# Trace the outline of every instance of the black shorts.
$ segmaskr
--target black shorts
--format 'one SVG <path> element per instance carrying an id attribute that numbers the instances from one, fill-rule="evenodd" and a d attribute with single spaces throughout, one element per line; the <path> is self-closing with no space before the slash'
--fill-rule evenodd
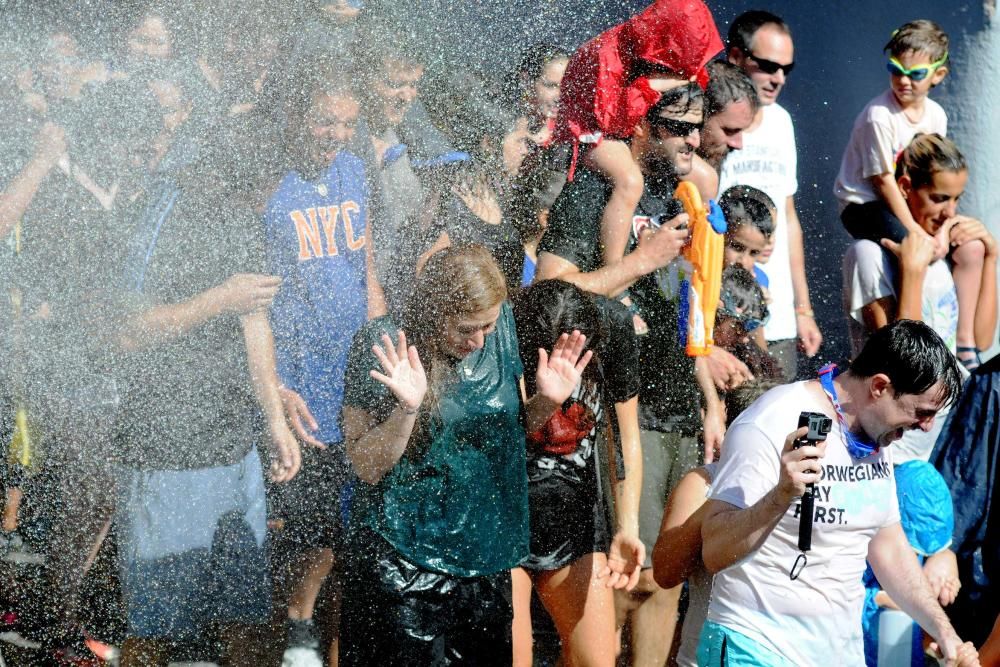
<path id="1" fill-rule="evenodd" d="M 321 450 L 305 444 L 301 445 L 302 465 L 298 474 L 286 484 L 272 484 L 269 490 L 272 502 L 271 518 L 282 519 L 284 523 L 281 539 L 288 549 L 294 552 L 322 548 L 333 548 L 338 551 L 342 536 L 353 473 L 342 444 L 329 444 L 326 449 Z"/>
<path id="2" fill-rule="evenodd" d="M 340 665 L 348 667 L 374 665 L 430 665 L 509 666 L 513 657 L 511 627 L 513 614 L 510 570 L 477 577 L 459 577 L 430 571 L 408 561 L 385 540 L 370 529 L 360 527 L 351 537 L 347 550 L 340 632 Z"/>
<path id="3" fill-rule="evenodd" d="M 607 551 L 610 544 L 610 529 L 604 507 L 597 497 L 597 484 L 573 483 L 554 475 L 529 482 L 530 556 L 521 564 L 525 569 L 545 571 L 557 570 L 572 563 L 585 555 Z"/>
<path id="4" fill-rule="evenodd" d="M 878 243 L 881 239 L 886 238 L 899 243 L 907 236 L 907 230 L 902 223 L 882 201 L 874 201 L 863 204 L 851 203 L 847 205 L 841 213 L 841 219 L 845 228 L 852 237 L 858 240 L 868 240 Z"/>

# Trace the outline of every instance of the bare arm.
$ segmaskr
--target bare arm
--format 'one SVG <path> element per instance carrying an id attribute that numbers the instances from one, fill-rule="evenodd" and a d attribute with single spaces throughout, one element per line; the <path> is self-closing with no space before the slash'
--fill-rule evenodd
<path id="1" fill-rule="evenodd" d="M 366 271 L 368 306 L 368 320 L 374 319 L 383 315 L 387 312 L 387 308 L 383 288 L 379 280 L 375 269 L 374 252 L 374 234 L 369 231 L 368 235 L 368 242 L 366 245 Z"/>
<path id="2" fill-rule="evenodd" d="M 868 550 L 868 560 L 880 584 L 895 604 L 937 640 L 946 656 L 954 655 L 961 643 L 929 585 L 899 523 L 881 528 L 870 543 Z"/>
<path id="3" fill-rule="evenodd" d="M 121 346 L 128 351 L 136 351 L 161 345 L 186 334 L 193 329 L 225 313 L 245 314 L 268 308 L 281 283 L 281 278 L 257 274 L 235 274 L 219 285 L 206 290 L 185 301 L 169 304 L 160 304 L 138 314 L 126 321 L 120 339 Z"/>
<path id="4" fill-rule="evenodd" d="M 398 463 L 405 451 L 416 424 L 417 413 L 408 411 L 401 406 L 397 406 L 390 414 L 389 418 L 381 423 L 376 423 L 371 415 L 363 410 L 345 405 L 342 413 L 347 454 L 359 478 L 366 483 L 375 484 Z"/>
<path id="5" fill-rule="evenodd" d="M 686 581 L 702 559 L 702 525 L 706 510 L 706 495 L 710 482 L 704 469 L 698 468 L 686 474 L 668 498 L 656 544 L 652 555 L 654 576 L 658 585 L 666 589 L 672 588 Z"/>
<path id="6" fill-rule="evenodd" d="M 37 134 L 35 151 L 32 158 L 10 182 L 0 195 L 0 238 L 6 237 L 26 212 L 41 185 L 66 149 L 64 129 L 54 123 L 46 122 Z"/>
<path id="7" fill-rule="evenodd" d="M 395 345 L 388 335 L 382 335 L 382 345 L 373 345 L 372 352 L 379 361 L 383 372 L 369 371 L 371 377 L 389 388 L 398 403 L 385 421 L 378 423 L 372 415 L 360 408 L 344 405 L 342 412 L 346 450 L 360 480 L 374 485 L 399 462 L 409 443 L 415 428 L 417 417 L 427 390 L 427 379 L 416 348 L 407 344 L 405 334 L 400 330 Z"/>
<path id="8" fill-rule="evenodd" d="M 749 556 L 760 547 L 780 520 L 793 500 L 803 494 L 807 484 L 819 482 L 819 467 L 816 460 L 825 456 L 826 442 L 793 449 L 794 440 L 805 435 L 807 428 L 801 428 L 790 434 L 786 439 L 780 461 L 778 483 L 754 504 L 742 509 L 723 501 L 709 500 L 702 526 L 703 558 L 707 569 L 714 574 Z"/>
<path id="9" fill-rule="evenodd" d="M 721 448 L 725 434 L 725 407 L 719 396 L 708 363 L 707 356 L 696 357 L 695 364 L 695 377 L 704 399 L 705 415 L 703 421 L 703 435 L 704 463 L 711 463 L 714 459 L 715 450 L 721 450 Z"/>
<path id="10" fill-rule="evenodd" d="M 589 272 L 582 271 L 573 263 L 548 251 L 539 253 L 535 280 L 560 279 L 572 283 L 583 290 L 613 298 L 632 285 L 636 280 L 668 264 L 678 256 L 689 235 L 688 229 L 676 229 L 676 225 L 687 224 L 688 218 L 686 214 L 681 214 L 657 230 L 644 232 L 637 248 L 618 261 Z"/>
<path id="11" fill-rule="evenodd" d="M 271 440 L 272 452 L 271 477 L 277 482 L 286 482 L 296 475 L 302 463 L 298 444 L 288 427 L 278 389 L 279 383 L 277 377 L 273 336 L 266 310 L 258 310 L 240 317 L 247 353 L 248 363 L 256 398 L 266 417 Z"/>
<path id="12" fill-rule="evenodd" d="M 985 349 L 991 346 L 997 323 L 996 265 L 998 252 L 997 242 L 980 221 L 964 216 L 956 216 L 950 230 L 951 243 L 958 246 L 977 241 L 982 242 L 985 248 L 980 289 L 977 302 L 974 324 L 974 337 L 978 348 Z"/>
<path id="13" fill-rule="evenodd" d="M 643 466 L 638 417 L 638 396 L 624 402 L 615 404 L 615 408 L 622 445 L 622 453 L 626 476 L 624 480 L 616 480 L 615 486 L 617 530 L 638 536 L 638 514 L 641 491 Z M 613 456 L 608 459 L 614 461 Z"/>
<path id="14" fill-rule="evenodd" d="M 796 308 L 796 322 L 802 347 L 807 356 L 814 356 L 822 343 L 822 336 L 816 324 L 814 317 L 808 314 L 812 310 L 805 269 L 803 238 L 800 222 L 795 208 L 794 197 L 789 196 L 786 201 L 786 217 L 788 238 L 789 256 L 794 303 Z"/>

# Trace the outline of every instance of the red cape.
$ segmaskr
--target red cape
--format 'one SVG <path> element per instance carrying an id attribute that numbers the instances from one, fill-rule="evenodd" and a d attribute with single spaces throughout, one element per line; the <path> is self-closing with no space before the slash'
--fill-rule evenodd
<path id="1" fill-rule="evenodd" d="M 696 76 L 703 88 L 707 82 L 706 63 L 723 49 L 723 43 L 707 6 L 700 0 L 658 0 L 637 15 L 585 43 L 571 57 L 561 84 L 560 110 L 557 120 L 556 141 L 579 141 L 581 136 L 599 132 L 611 139 L 627 138 L 652 106 L 659 100 L 661 94 L 651 88 L 645 75 L 630 80 L 630 76 L 643 62 L 666 68 L 687 78 Z"/>

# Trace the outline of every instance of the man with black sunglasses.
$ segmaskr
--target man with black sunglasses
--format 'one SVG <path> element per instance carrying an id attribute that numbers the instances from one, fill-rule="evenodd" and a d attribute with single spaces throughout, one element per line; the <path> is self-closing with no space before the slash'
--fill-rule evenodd
<path id="1" fill-rule="evenodd" d="M 722 164 L 719 190 L 723 191 L 734 185 L 749 185 L 764 191 L 777 205 L 773 251 L 769 263 L 763 268 L 769 279 L 772 317 L 765 330 L 770 350 L 780 362 L 785 381 L 796 378 L 798 347 L 811 358 L 818 350 L 823 339 L 814 319 L 805 272 L 802 232 L 794 204 L 794 196 L 797 190 L 797 160 L 793 125 L 789 114 L 776 101 L 794 65 L 794 51 L 790 29 L 780 17 L 765 11 L 753 10 L 740 15 L 734 21 L 728 33 L 727 56 L 729 62 L 741 68 L 754 83 L 761 104 L 752 123 L 743 133 L 743 149 L 731 153 Z"/>
<path id="2" fill-rule="evenodd" d="M 633 217 L 625 256 L 620 261 L 605 265 L 600 242 L 602 214 L 612 191 L 609 181 L 585 165 L 563 190 L 551 209 L 548 226 L 538 248 L 537 279 L 559 278 L 586 290 L 614 298 L 628 288 L 637 314 L 647 328 L 638 336 L 641 361 L 639 415 L 643 464 L 638 533 L 650 556 L 659 531 L 666 497 L 684 474 L 701 463 L 704 450 L 711 453 L 724 434 L 724 410 L 707 369 L 698 368 L 678 340 L 678 303 L 670 295 L 670 266 L 688 237 L 687 218 L 673 194 L 679 180 L 690 173 L 701 135 L 704 92 L 693 82 L 666 92 L 635 129 L 627 144 L 644 177 L 644 189 Z M 636 588 L 616 600 L 622 614 L 631 615 L 633 661 L 637 664 L 666 664 L 674 628 L 663 628 L 663 619 L 674 619 L 681 588 L 666 590 L 656 586 L 648 557 Z M 706 416 L 700 415 L 703 402 Z"/>

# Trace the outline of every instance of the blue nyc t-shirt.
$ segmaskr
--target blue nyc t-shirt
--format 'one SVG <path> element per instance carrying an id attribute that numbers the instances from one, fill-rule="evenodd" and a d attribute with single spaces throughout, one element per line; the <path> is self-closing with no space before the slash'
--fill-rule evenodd
<path id="1" fill-rule="evenodd" d="M 295 170 L 286 174 L 267 206 L 264 219 L 268 271 L 284 280 L 272 305 L 271 320 L 275 338 L 278 375 L 283 384 L 303 397 L 320 427 L 315 437 L 326 443 L 341 442 L 339 415 L 343 398 L 343 381 L 349 347 L 355 333 L 367 320 L 367 191 L 363 161 L 355 155 L 341 151 L 327 169 L 313 181 L 307 181 Z"/>

